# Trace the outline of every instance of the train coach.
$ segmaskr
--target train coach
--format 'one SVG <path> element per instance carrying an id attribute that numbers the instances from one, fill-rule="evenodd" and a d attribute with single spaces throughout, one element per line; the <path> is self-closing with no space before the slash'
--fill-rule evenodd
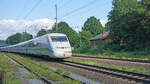
<path id="1" fill-rule="evenodd" d="M 3 47 L 0 48 L 1 51 L 10 52 L 16 53 L 27 54 L 38 56 L 40 56 L 52 58 L 68 58 L 72 56 L 72 53 L 71 46 L 67 37 L 65 34 L 57 33 L 50 33 L 52 34 L 47 34 L 31 40 L 24 42 L 14 45 Z"/>

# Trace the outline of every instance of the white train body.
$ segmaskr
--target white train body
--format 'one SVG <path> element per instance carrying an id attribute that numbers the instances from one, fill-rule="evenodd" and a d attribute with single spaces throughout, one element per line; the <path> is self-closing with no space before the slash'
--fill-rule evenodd
<path id="1" fill-rule="evenodd" d="M 68 39 L 66 35 L 58 33 L 50 33 L 52 34 L 47 34 L 37 38 L 24 42 L 14 45 L 10 46 L 2 47 L 0 49 L 1 51 L 12 52 L 16 53 L 29 54 L 34 55 L 47 56 L 51 58 L 68 58 L 72 56 L 72 52 L 70 44 Z"/>

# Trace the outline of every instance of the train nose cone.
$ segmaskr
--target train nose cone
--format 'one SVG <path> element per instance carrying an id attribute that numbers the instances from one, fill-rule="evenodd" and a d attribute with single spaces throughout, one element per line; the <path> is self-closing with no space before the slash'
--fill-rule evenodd
<path id="1" fill-rule="evenodd" d="M 58 58 L 67 58 L 72 56 L 72 52 L 70 51 L 69 53 L 65 52 L 59 52 L 55 53 L 55 56 Z"/>

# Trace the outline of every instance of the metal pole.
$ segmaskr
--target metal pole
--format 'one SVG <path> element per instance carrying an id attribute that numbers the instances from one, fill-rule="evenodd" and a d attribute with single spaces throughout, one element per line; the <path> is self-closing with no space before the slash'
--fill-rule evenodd
<path id="1" fill-rule="evenodd" d="M 56 1 L 56 6 L 55 4 L 56 9 L 56 19 L 55 17 L 56 21 L 56 32 L 58 32 L 58 12 L 57 11 L 58 11 L 57 7 L 58 9 L 57 4 L 57 0 Z"/>

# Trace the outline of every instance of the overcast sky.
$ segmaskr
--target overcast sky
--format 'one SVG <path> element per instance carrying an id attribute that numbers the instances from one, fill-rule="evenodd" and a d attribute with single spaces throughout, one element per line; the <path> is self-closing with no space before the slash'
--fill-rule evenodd
<path id="1" fill-rule="evenodd" d="M 0 0 L 0 39 L 6 39 L 8 36 L 17 32 L 21 32 L 25 31 L 25 28 L 27 28 L 27 32 L 32 33 L 34 36 L 36 32 L 42 28 L 49 29 L 51 28 L 55 21 L 55 6 L 56 0 Z M 59 22 L 62 21 L 64 21 L 68 23 L 75 31 L 81 30 L 76 28 L 77 25 L 80 29 L 82 27 L 87 18 L 91 17 L 89 16 L 94 16 L 99 19 L 100 19 L 102 24 L 104 25 L 107 21 L 107 16 L 110 11 L 111 11 L 112 7 L 112 0 L 58 0 L 58 18 Z"/>

